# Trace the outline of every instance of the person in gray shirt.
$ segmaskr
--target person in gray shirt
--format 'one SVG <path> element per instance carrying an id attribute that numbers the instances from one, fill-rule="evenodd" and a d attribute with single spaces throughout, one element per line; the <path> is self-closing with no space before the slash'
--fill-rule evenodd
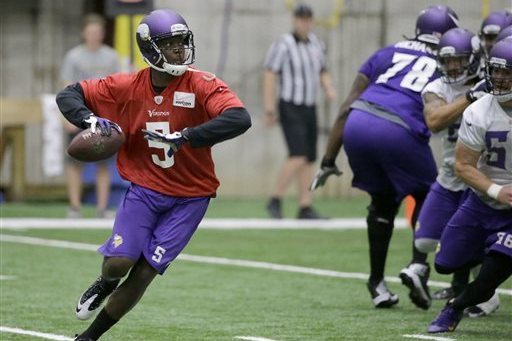
<path id="1" fill-rule="evenodd" d="M 73 48 L 67 52 L 63 61 L 60 76 L 62 85 L 66 86 L 87 79 L 101 78 L 120 71 L 119 57 L 114 49 L 104 44 L 105 30 L 105 19 L 97 14 L 90 14 L 85 17 L 82 28 L 83 43 Z M 81 217 L 80 209 L 81 205 L 82 177 L 83 164 L 78 161 L 68 157 L 66 168 L 69 200 L 70 206 L 68 213 L 69 218 Z M 97 163 L 96 174 L 97 217 L 105 217 L 110 191 L 110 176 L 108 166 L 109 160 Z M 65 126 L 68 142 L 81 130 L 66 121 Z"/>

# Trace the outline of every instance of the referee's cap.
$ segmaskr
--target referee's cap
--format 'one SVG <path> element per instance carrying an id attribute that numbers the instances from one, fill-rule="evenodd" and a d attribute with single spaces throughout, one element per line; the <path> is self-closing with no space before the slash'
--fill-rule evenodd
<path id="1" fill-rule="evenodd" d="M 308 5 L 304 4 L 298 4 L 295 8 L 293 12 L 294 17 L 309 18 L 313 17 L 313 12 L 312 8 Z"/>

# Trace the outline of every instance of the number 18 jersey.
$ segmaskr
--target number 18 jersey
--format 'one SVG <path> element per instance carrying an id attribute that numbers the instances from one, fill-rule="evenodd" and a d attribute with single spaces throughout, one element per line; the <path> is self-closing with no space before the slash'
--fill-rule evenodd
<path id="1" fill-rule="evenodd" d="M 359 98 L 379 106 L 397 115 L 410 127 L 412 132 L 423 138 L 429 138 L 430 132 L 424 121 L 421 92 L 426 85 L 440 76 L 436 73 L 437 64 L 431 50 L 425 43 L 411 40 L 399 42 L 379 50 L 375 53 L 360 67 L 359 72 L 365 75 L 370 81 L 369 85 Z"/>

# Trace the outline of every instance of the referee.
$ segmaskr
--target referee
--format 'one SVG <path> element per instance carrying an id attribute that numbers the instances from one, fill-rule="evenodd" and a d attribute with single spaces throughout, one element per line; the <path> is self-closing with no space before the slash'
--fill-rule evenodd
<path id="1" fill-rule="evenodd" d="M 299 197 L 299 203 L 300 207 L 297 218 L 302 219 L 319 219 L 323 218 L 311 207 L 312 201 L 311 194 L 308 188 L 313 175 L 313 163 L 316 159 L 317 135 L 317 126 L 316 107 L 318 87 L 321 85 L 325 92 L 327 99 L 331 101 L 336 97 L 336 91 L 332 85 L 331 78 L 326 69 L 325 46 L 312 32 L 313 26 L 313 12 L 310 6 L 300 4 L 293 11 L 293 32 L 282 36 L 272 44 L 267 54 L 264 65 L 263 88 L 265 119 L 267 125 L 272 126 L 278 121 L 276 113 L 276 83 L 279 78 L 279 118 L 289 152 L 287 159 L 280 171 L 274 191 L 266 207 L 271 218 L 282 219 L 281 200 L 286 190 L 294 178 L 298 179 Z"/>

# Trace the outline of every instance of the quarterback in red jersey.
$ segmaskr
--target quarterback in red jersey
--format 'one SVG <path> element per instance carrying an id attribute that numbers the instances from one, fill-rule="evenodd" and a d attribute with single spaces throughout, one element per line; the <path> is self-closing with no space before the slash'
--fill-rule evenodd
<path id="1" fill-rule="evenodd" d="M 137 30 L 137 42 L 144 59 L 151 67 L 132 74 L 116 74 L 102 79 L 85 81 L 69 86 L 57 95 L 57 103 L 64 116 L 72 123 L 81 128 L 88 128 L 108 136 L 112 129 L 122 129 L 127 139 L 118 153 L 117 164 L 121 176 L 132 183 L 118 209 L 111 237 L 98 249 L 104 256 L 101 275 L 80 297 L 76 309 L 77 318 L 85 320 L 93 316 L 106 298 L 110 296 L 105 306 L 86 330 L 75 338 L 80 341 L 97 340 L 139 301 L 148 286 L 157 274 L 163 274 L 169 265 L 185 247 L 205 214 L 210 198 L 214 196 L 219 183 L 215 175 L 210 147 L 217 143 L 240 135 L 251 126 L 250 117 L 239 98 L 220 80 L 213 75 L 190 67 L 195 58 L 193 35 L 182 16 L 172 10 L 155 10 L 143 18 Z M 127 278 L 119 285 L 120 280 L 128 274 Z"/>

